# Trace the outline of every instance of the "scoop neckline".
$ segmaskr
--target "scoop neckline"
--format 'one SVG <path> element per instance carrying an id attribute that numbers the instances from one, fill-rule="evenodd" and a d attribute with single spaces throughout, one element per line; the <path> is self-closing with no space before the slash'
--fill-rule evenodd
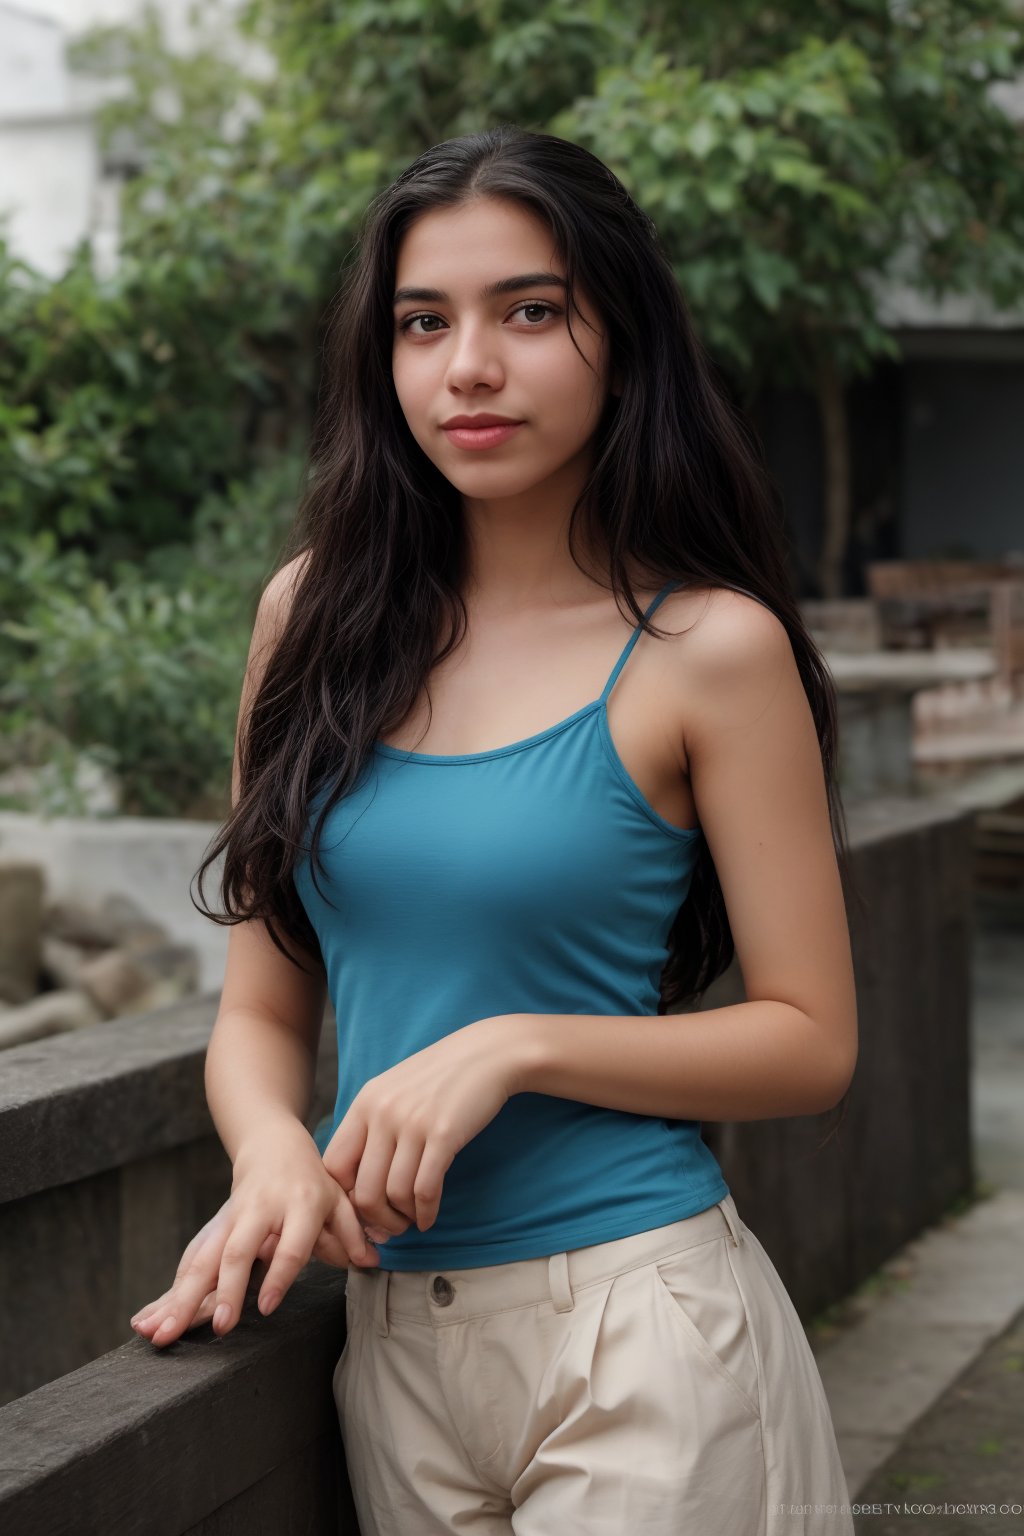
<path id="1" fill-rule="evenodd" d="M 443 765 L 481 762 L 498 758 L 531 747 L 555 736 L 575 723 L 606 705 L 609 693 L 640 632 L 640 626 L 634 626 L 630 637 L 623 647 L 601 695 L 550 726 L 529 736 L 496 748 L 461 754 L 436 754 L 398 748 L 376 739 L 372 745 L 375 753 L 408 762 Z M 662 586 L 647 605 L 644 612 L 645 620 L 650 618 L 664 597 L 680 585 L 673 580 Z"/>
<path id="2" fill-rule="evenodd" d="M 605 702 L 601 697 L 584 705 L 553 725 L 522 739 L 499 747 L 471 753 L 457 754 L 441 754 L 420 752 L 398 748 L 378 740 L 374 744 L 374 750 L 384 755 L 406 761 L 440 764 L 477 762 L 497 758 L 532 746 L 552 737 L 600 707 Z"/>

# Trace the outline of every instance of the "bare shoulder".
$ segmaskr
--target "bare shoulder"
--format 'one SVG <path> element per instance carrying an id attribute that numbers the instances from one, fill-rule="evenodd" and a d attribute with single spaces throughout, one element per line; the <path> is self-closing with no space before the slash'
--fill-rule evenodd
<path id="1" fill-rule="evenodd" d="M 663 605 L 665 627 L 673 629 L 676 644 L 686 652 L 688 664 L 707 671 L 712 680 L 738 672 L 742 674 L 767 651 L 777 660 L 792 649 L 785 626 L 773 610 L 758 599 L 725 587 L 701 587 L 670 594 Z"/>
<path id="2" fill-rule="evenodd" d="M 237 796 L 239 783 L 238 768 L 238 741 L 276 645 L 281 635 L 288 616 L 296 582 L 305 566 L 309 553 L 305 551 L 288 562 L 270 578 L 260 598 L 254 622 L 242 684 L 237 724 L 234 763 L 232 773 L 232 804 Z"/>
<path id="3" fill-rule="evenodd" d="M 654 620 L 669 631 L 664 658 L 666 689 L 675 700 L 686 759 L 702 738 L 728 727 L 749 724 L 781 690 L 806 702 L 790 638 L 782 621 L 767 604 L 728 587 L 702 587 L 671 593 Z"/>
<path id="4" fill-rule="evenodd" d="M 261 612 L 265 619 L 279 621 L 286 616 L 293 598 L 296 586 L 304 571 L 310 557 L 311 550 L 304 550 L 275 572 L 268 582 L 263 592 L 260 603 Z"/>
<path id="5" fill-rule="evenodd" d="M 250 670 L 259 667 L 281 635 L 289 615 L 297 584 L 306 566 L 310 552 L 306 550 L 290 560 L 270 577 L 260 597 L 254 623 L 249 656 Z"/>

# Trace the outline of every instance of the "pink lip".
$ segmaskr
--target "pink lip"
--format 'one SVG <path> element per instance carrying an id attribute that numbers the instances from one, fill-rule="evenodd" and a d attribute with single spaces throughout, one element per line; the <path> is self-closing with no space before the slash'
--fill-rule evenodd
<path id="1" fill-rule="evenodd" d="M 526 423 L 514 422 L 500 425 L 472 428 L 462 426 L 443 428 L 448 439 L 458 446 L 470 449 L 480 449 L 496 446 L 506 441 Z"/>

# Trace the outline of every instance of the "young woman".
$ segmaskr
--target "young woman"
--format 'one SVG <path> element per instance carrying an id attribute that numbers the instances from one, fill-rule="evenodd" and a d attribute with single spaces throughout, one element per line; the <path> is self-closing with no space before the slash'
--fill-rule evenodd
<path id="1" fill-rule="evenodd" d="M 212 1314 L 219 1335 L 237 1323 L 255 1259 L 269 1263 L 258 1305 L 269 1313 L 312 1256 L 345 1267 L 348 1334 L 333 1385 L 362 1536 L 728 1531 L 733 1536 L 853 1532 L 846 1485 L 819 1373 L 793 1304 L 700 1135 L 700 1122 L 817 1114 L 843 1102 L 858 1054 L 855 992 L 837 849 L 846 857 L 835 780 L 835 694 L 789 590 L 770 484 L 749 435 L 715 383 L 654 227 L 606 166 L 576 144 L 507 125 L 426 151 L 372 204 L 334 315 L 298 551 L 270 583 L 260 604 L 240 711 L 232 813 L 200 872 L 225 851 L 222 896 L 234 930 L 205 1076 L 210 1108 L 235 1172 L 231 1199 L 188 1247 L 172 1288 L 132 1321 L 159 1347 Z M 304 1127 L 326 993 L 338 1015 L 339 1083 L 333 1119 L 319 1148 Z M 680 1014 L 728 964 L 736 948 L 748 1001 Z"/>

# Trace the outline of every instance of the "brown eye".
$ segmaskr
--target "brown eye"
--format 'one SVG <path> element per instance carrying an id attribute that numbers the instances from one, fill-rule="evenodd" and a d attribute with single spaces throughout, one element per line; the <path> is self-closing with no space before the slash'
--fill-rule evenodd
<path id="1" fill-rule="evenodd" d="M 562 313 L 557 307 L 544 301 L 524 301 L 510 313 L 515 314 L 523 310 L 540 311 L 540 319 L 527 322 L 526 328 L 538 328 L 549 317 Z M 437 330 L 422 330 L 418 332 L 411 332 L 410 328 L 418 321 L 440 321 L 441 325 L 445 323 L 439 316 L 427 313 L 422 313 L 409 316 L 398 325 L 399 332 L 423 335 L 439 334 Z"/>
<path id="2" fill-rule="evenodd" d="M 418 314 L 406 318 L 399 326 L 399 331 L 406 332 L 415 321 L 422 320 L 436 320 L 441 318 L 435 315 L 425 314 Z M 436 332 L 426 331 L 418 334 L 436 334 Z"/>
<path id="3" fill-rule="evenodd" d="M 542 311 L 542 318 L 559 313 L 555 307 L 542 301 L 529 301 L 517 307 L 517 309 L 527 310 L 526 309 Z"/>

